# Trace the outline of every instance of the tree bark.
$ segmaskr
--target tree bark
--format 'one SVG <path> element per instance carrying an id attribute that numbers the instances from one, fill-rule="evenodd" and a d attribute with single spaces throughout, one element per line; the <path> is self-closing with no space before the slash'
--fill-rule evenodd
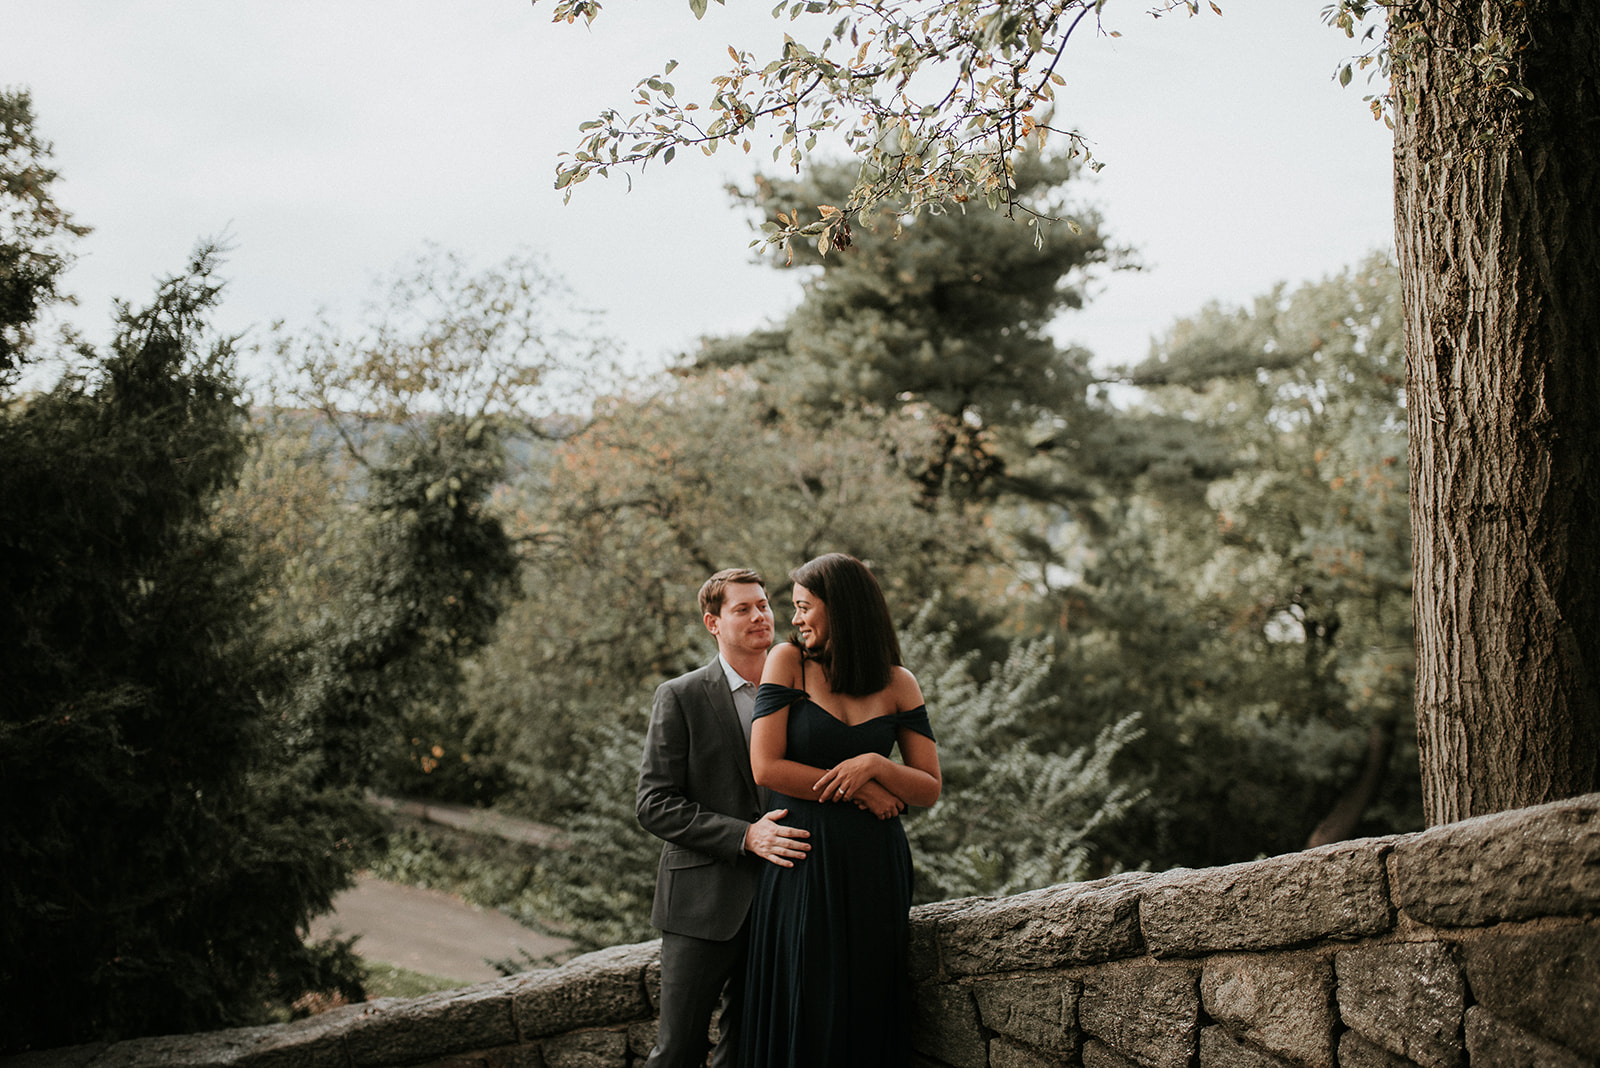
<path id="1" fill-rule="evenodd" d="M 1405 301 L 1418 667 L 1416 701 L 1425 814 L 1433 825 L 1600 789 L 1600 349 L 1600 5 L 1593 0 L 1429 0 L 1391 11 L 1390 40 L 1395 47 L 1397 248 Z M 1515 46 L 1509 76 L 1530 92 L 1528 99 L 1485 84 L 1470 62 L 1498 33 Z M 1406 44 L 1406 19 L 1422 31 L 1420 43 Z"/>

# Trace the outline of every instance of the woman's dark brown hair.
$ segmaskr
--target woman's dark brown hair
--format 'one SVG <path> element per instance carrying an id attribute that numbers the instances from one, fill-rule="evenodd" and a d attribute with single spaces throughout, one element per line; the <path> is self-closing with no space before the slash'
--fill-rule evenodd
<path id="1" fill-rule="evenodd" d="M 892 667 L 902 664 L 900 647 L 882 591 L 874 575 L 860 560 L 846 554 L 832 553 L 817 557 L 789 573 L 792 582 L 803 587 L 824 604 L 827 614 L 829 637 L 825 648 L 809 655 L 823 665 L 834 692 L 862 697 L 888 687 Z"/>

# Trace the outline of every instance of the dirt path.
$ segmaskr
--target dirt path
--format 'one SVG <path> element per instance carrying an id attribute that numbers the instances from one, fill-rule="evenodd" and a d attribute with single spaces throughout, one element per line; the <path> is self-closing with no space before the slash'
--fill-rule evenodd
<path id="1" fill-rule="evenodd" d="M 311 926 L 312 938 L 360 935 L 354 950 L 368 961 L 379 961 L 419 972 L 472 983 L 498 978 L 500 974 L 486 960 L 511 958 L 522 960 L 521 949 L 537 957 L 565 950 L 566 942 L 530 929 L 499 912 L 477 908 L 450 894 L 389 883 L 362 875 L 355 886 L 335 899 L 333 912 L 316 919 Z"/>

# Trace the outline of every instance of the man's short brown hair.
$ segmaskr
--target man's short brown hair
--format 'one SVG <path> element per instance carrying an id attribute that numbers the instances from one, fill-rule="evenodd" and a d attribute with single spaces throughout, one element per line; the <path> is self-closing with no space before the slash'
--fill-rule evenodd
<path id="1" fill-rule="evenodd" d="M 764 581 L 758 573 L 747 568 L 728 568 L 713 574 L 702 586 L 699 592 L 699 603 L 705 615 L 719 616 L 724 599 L 725 586 L 729 583 L 750 583 L 765 587 Z"/>

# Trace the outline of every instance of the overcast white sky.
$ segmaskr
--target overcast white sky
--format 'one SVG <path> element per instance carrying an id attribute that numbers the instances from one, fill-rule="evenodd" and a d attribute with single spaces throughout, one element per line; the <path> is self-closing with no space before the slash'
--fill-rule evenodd
<path id="1" fill-rule="evenodd" d="M 178 270 L 198 238 L 227 233 L 234 242 L 223 328 L 261 335 L 267 322 L 309 323 L 321 308 L 352 317 L 374 292 L 372 281 L 433 241 L 486 267 L 524 249 L 542 253 L 643 368 L 662 363 L 704 335 L 740 332 L 782 317 L 799 297 L 800 275 L 753 263 L 747 219 L 731 209 L 723 185 L 744 179 L 760 156 L 682 154 L 669 168 L 585 183 L 568 206 L 551 186 L 557 152 L 575 147 L 577 125 L 608 104 L 622 108 L 633 83 L 675 57 L 680 98 L 696 97 L 729 45 L 769 41 L 785 27 L 768 19 L 768 0 L 731 0 L 696 23 L 685 0 L 610 0 L 595 27 L 551 25 L 547 0 L 201 0 L 0 0 L 0 84 L 31 89 L 41 132 L 55 144 L 60 202 L 96 231 L 79 245 L 81 259 L 65 283 L 83 302 L 68 314 L 94 338 L 104 338 L 111 296 L 144 302 L 156 277 Z M 1069 47 L 1058 115 L 1088 134 L 1106 168 L 1079 191 L 1102 209 L 1112 240 L 1136 247 L 1148 269 L 1105 277 L 1091 306 L 1059 323 L 1060 339 L 1085 344 L 1106 364 L 1141 359 L 1151 338 L 1210 299 L 1241 304 L 1278 281 L 1316 280 L 1392 243 L 1391 134 L 1364 108 L 1362 80 L 1342 91 L 1331 76 L 1352 45 L 1317 17 L 1326 0 L 1220 0 L 1224 16 L 1149 18 L 1147 0 L 1111 0 L 1105 20 L 1121 39 L 1080 34 Z"/>

